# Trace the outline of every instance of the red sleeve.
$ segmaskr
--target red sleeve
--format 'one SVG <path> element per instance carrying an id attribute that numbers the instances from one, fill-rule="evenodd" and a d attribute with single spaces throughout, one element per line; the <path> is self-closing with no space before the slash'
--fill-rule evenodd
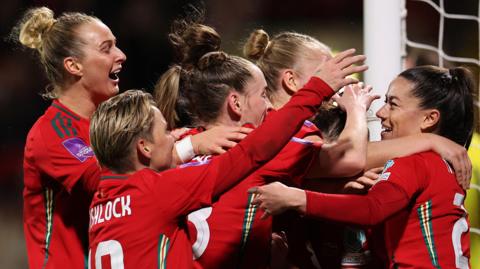
<path id="1" fill-rule="evenodd" d="M 347 195 L 325 194 L 308 191 L 306 191 L 307 204 L 306 207 L 306 215 L 310 217 L 319 218 L 325 218 L 330 220 L 362 225 L 375 225 L 381 222 L 408 205 L 409 199 L 403 189 L 396 184 L 384 181 L 378 183 L 365 195 Z"/>
<path id="2" fill-rule="evenodd" d="M 61 140 L 55 136 L 46 137 L 40 133 L 36 137 L 31 149 L 26 149 L 26 159 L 30 153 L 30 158 L 39 169 L 41 171 L 64 186 L 69 193 L 75 184 L 81 179 L 83 186 L 87 192 L 93 194 L 96 190 L 100 176 L 100 168 L 91 148 L 82 138 L 76 137 Z M 78 158 L 69 151 L 69 149 L 75 148 L 76 150 L 91 151 L 91 154 L 83 154 L 83 158 Z"/>
<path id="3" fill-rule="evenodd" d="M 217 196 L 230 188 L 235 184 L 264 163 L 274 157 L 302 125 L 305 120 L 313 115 L 321 101 L 333 95 L 333 90 L 324 82 L 320 79 L 316 78 L 312 78 L 303 88 L 297 92 L 285 106 L 274 115 L 270 117 L 259 127 L 233 148 L 226 153 L 212 159 L 208 165 L 202 165 L 184 168 L 175 170 L 175 177 L 182 179 L 189 178 L 188 182 L 195 182 L 206 186 L 184 185 L 189 183 L 182 183 L 191 196 L 202 202 L 207 202 L 204 195 L 209 195 L 210 198 Z M 188 210 L 193 210 L 198 208 L 198 203 L 188 203 L 192 206 Z M 208 191 L 208 186 L 212 186 L 213 190 Z M 277 135 L 272 137 L 272 133 Z"/>
<path id="4" fill-rule="evenodd" d="M 391 215 L 405 207 L 413 196 L 424 189 L 427 185 L 426 166 L 424 159 L 418 153 L 410 156 L 395 159 L 387 161 L 378 183 L 374 185 L 367 195 L 362 196 L 350 195 L 333 195 L 316 193 L 307 191 L 307 216 L 323 217 L 337 221 L 349 222 L 359 224 L 373 225 L 381 222 Z"/>
<path id="5" fill-rule="evenodd" d="M 317 108 L 324 99 L 331 97 L 334 93 L 330 86 L 318 78 L 312 77 L 308 83 L 292 97 L 290 101 L 281 109 L 269 118 L 259 127 L 237 145 L 226 153 L 212 160 L 212 165 L 216 171 L 214 178 L 216 178 L 214 196 L 218 195 L 229 189 L 235 184 L 264 163 L 274 157 L 300 128 L 305 120 L 311 117 L 315 113 Z"/>
<path id="6" fill-rule="evenodd" d="M 380 182 L 384 180 L 397 184 L 397 186 L 401 187 L 407 195 L 409 200 L 414 194 L 422 190 L 426 187 L 428 183 L 427 172 L 425 161 L 419 154 L 415 154 L 406 157 L 398 158 L 391 160 L 387 161 L 385 165 L 382 173 L 379 178 Z"/>
<path id="7" fill-rule="evenodd" d="M 281 181 L 291 185 L 300 186 L 306 173 L 318 154 L 320 147 L 311 142 L 297 138 L 291 140 L 272 160 L 258 170 L 257 174 L 265 178 L 267 182 L 277 181 Z"/>

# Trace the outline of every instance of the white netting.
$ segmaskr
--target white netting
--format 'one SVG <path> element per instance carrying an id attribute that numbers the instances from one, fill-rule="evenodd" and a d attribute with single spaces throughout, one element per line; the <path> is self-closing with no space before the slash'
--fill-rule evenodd
<path id="1" fill-rule="evenodd" d="M 458 65 L 467 64 L 473 72 L 477 74 L 477 86 L 480 70 L 480 1 L 478 3 L 476 16 L 463 14 L 455 14 L 447 12 L 445 8 L 445 0 L 439 0 L 435 1 L 429 0 L 402 0 L 401 24 L 402 46 L 402 58 L 405 60 L 407 56 L 407 48 L 412 48 L 429 51 L 435 53 L 438 57 L 438 65 L 444 67 L 447 61 Z M 407 1 L 426 4 L 436 11 L 439 15 L 438 36 L 437 44 L 429 44 L 416 41 L 409 38 L 407 26 L 408 13 L 407 6 Z M 446 20 L 461 20 L 476 23 L 477 27 L 476 32 L 472 31 L 470 34 L 471 40 L 477 44 L 477 51 L 472 53 L 471 57 L 459 57 L 446 53 L 444 45 L 446 40 L 452 37 L 446 36 L 450 33 L 445 31 L 445 26 Z M 471 188 L 477 191 L 480 191 L 480 186 L 472 183 Z M 471 232 L 480 234 L 480 229 L 471 227 Z M 459 42 L 458 46 L 463 46 L 462 42 Z M 477 107 L 479 106 L 480 102 L 477 100 Z M 480 93 L 476 95 L 480 98 Z"/>
<path id="2" fill-rule="evenodd" d="M 457 57 L 446 53 L 444 49 L 445 33 L 445 19 L 456 20 L 462 20 L 476 23 L 477 27 L 477 33 L 471 33 L 473 38 L 480 38 L 480 1 L 478 2 L 477 11 L 477 16 L 461 14 L 455 14 L 447 12 L 445 8 L 444 0 L 438 0 L 438 4 L 431 0 L 409 0 L 413 2 L 421 2 L 426 4 L 438 12 L 439 16 L 438 39 L 436 46 L 429 44 L 414 41 L 407 36 L 407 18 L 408 14 L 405 2 L 402 5 L 403 8 L 402 13 L 402 47 L 402 57 L 407 58 L 407 47 L 425 50 L 436 53 L 438 57 L 438 65 L 444 67 L 445 60 L 455 63 L 462 64 L 471 64 L 477 67 L 477 69 L 473 71 L 479 74 L 480 70 L 480 40 L 478 43 L 476 55 L 471 57 Z M 477 91 L 477 96 L 479 99 L 475 102 L 478 108 L 480 105 L 480 95 Z M 480 85 L 479 80 L 480 75 L 477 75 L 477 85 Z"/>

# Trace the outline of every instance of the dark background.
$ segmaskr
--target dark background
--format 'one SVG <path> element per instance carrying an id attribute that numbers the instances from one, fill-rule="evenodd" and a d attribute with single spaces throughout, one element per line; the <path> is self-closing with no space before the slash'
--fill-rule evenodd
<path id="1" fill-rule="evenodd" d="M 120 75 L 120 87 L 122 91 L 132 88 L 152 89 L 156 81 L 172 60 L 172 52 L 167 42 L 166 37 L 172 20 L 184 14 L 184 7 L 193 1 L 125 0 L 111 1 L 77 0 L 31 1 L 8 0 L 2 2 L 0 10 L 0 105 L 1 132 L 0 157 L 0 268 L 27 268 L 22 226 L 22 162 L 24 141 L 29 129 L 50 103 L 39 96 L 47 84 L 43 71 L 33 54 L 28 51 L 23 50 L 4 40 L 25 10 L 34 6 L 47 6 L 53 10 L 57 16 L 64 11 L 78 11 L 97 16 L 109 27 L 117 38 L 119 47 L 124 51 L 128 58 Z M 206 23 L 216 28 L 222 36 L 224 51 L 240 55 L 243 42 L 253 29 L 262 27 L 271 35 L 286 30 L 299 32 L 312 35 L 338 51 L 354 47 L 363 52 L 362 28 L 363 2 L 358 0 L 313 1 L 299 0 L 295 1 L 267 0 L 207 0 L 203 3 L 207 11 Z M 444 44 L 448 54 L 478 58 L 478 24 L 469 22 L 454 21 L 446 23 L 446 39 Z M 438 33 L 438 14 L 423 3 L 408 1 L 409 15 L 408 29 L 409 39 L 436 45 Z M 447 1 L 447 11 L 477 15 L 478 1 Z"/>

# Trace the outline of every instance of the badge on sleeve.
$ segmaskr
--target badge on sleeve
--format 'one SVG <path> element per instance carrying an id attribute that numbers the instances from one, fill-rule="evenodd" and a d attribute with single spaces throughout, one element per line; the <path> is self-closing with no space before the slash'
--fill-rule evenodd
<path id="1" fill-rule="evenodd" d="M 386 170 L 394 165 L 394 161 L 392 160 L 388 160 L 384 166 L 382 173 L 386 171 Z"/>
<path id="2" fill-rule="evenodd" d="M 89 158 L 94 156 L 94 153 L 90 146 L 87 145 L 81 138 L 75 137 L 63 141 L 62 143 L 69 153 L 79 160 L 82 163 Z"/>

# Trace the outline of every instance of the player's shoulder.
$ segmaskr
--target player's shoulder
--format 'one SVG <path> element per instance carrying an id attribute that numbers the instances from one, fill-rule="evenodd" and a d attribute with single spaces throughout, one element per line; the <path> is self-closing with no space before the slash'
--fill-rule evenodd
<path id="1" fill-rule="evenodd" d="M 402 157 L 398 157 L 391 160 L 397 163 L 425 163 L 431 161 L 440 161 L 442 160 L 441 156 L 436 153 L 432 151 L 423 151 L 425 152 L 421 152 Z"/>
<path id="2" fill-rule="evenodd" d="M 320 132 L 318 128 L 315 125 L 315 124 L 307 120 L 306 119 L 303 124 L 299 131 L 296 133 L 294 137 L 302 139 L 308 136 L 310 136 L 315 135 L 320 136 Z"/>

